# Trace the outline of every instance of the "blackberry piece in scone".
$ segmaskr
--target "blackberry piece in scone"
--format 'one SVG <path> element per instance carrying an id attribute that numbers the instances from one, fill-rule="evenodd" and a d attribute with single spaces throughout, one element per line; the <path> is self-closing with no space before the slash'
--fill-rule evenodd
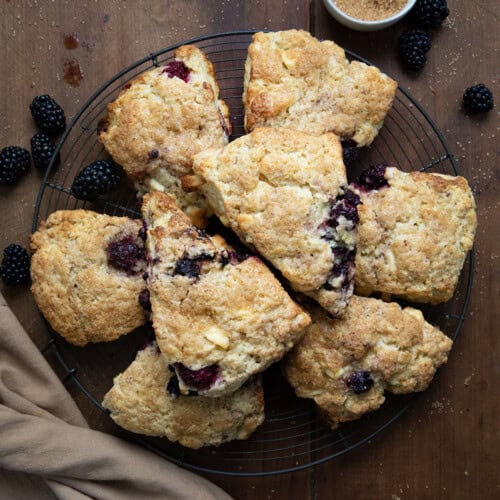
<path id="1" fill-rule="evenodd" d="M 126 86 L 115 101 L 108 105 L 108 112 L 100 127 L 99 138 L 114 161 L 122 166 L 140 194 L 152 190 L 166 191 L 174 197 L 179 205 L 191 218 L 196 225 L 204 226 L 208 215 L 205 200 L 196 191 L 193 185 L 183 185 L 182 180 L 184 175 L 192 173 L 192 155 L 210 147 L 221 147 L 227 144 L 231 129 L 228 106 L 219 98 L 219 90 L 212 64 L 201 50 L 194 46 L 188 45 L 177 48 L 174 60 L 142 74 Z"/>
<path id="2" fill-rule="evenodd" d="M 284 374 L 299 397 L 313 399 L 333 429 L 341 422 L 357 419 L 366 413 L 378 409 L 385 400 L 384 394 L 386 390 L 395 394 L 401 394 L 426 390 L 438 367 L 445 363 L 453 342 L 438 329 L 426 322 L 420 311 L 409 307 L 402 309 L 397 303 L 387 303 L 377 299 L 352 296 L 343 319 L 333 319 L 319 308 L 311 311 L 312 322 L 303 338 L 283 361 Z"/>
<path id="3" fill-rule="evenodd" d="M 138 352 L 134 362 L 122 373 L 115 377 L 113 386 L 104 397 L 102 405 L 110 411 L 110 415 L 117 425 L 136 433 L 152 436 L 165 437 L 172 441 L 177 441 L 184 446 L 195 449 L 204 446 L 217 446 L 224 442 L 239 439 L 247 439 L 264 420 L 264 395 L 259 375 L 249 381 L 234 393 L 218 398 L 207 398 L 200 396 L 182 396 L 175 391 L 176 377 L 166 363 L 155 342 Z"/>
<path id="4" fill-rule="evenodd" d="M 341 315 L 353 290 L 354 261 L 357 236 L 357 206 L 360 197 L 348 190 L 341 143 L 333 133 L 315 136 L 288 129 L 270 128 L 257 128 L 249 134 L 237 139 L 221 150 L 208 150 L 195 156 L 193 168 L 204 183 L 200 186 L 212 208 L 224 225 L 231 227 L 246 244 L 253 247 L 277 268 L 295 289 L 314 298 L 333 315 Z"/>
<path id="5" fill-rule="evenodd" d="M 114 217 L 85 210 L 63 210 L 52 213 L 31 237 L 31 249 L 34 253 L 31 266 L 32 290 L 37 305 L 54 330 L 74 345 L 83 346 L 90 342 L 112 341 L 142 325 L 145 321 L 144 311 L 139 302 L 139 295 L 146 287 L 143 277 L 146 267 L 144 243 L 139 234 L 142 228 L 142 222 L 124 217 Z"/>
<path id="6" fill-rule="evenodd" d="M 342 48 L 331 41 L 321 42 L 305 31 L 290 30 L 267 33 L 256 33 L 249 48 L 245 69 L 243 101 L 245 109 L 245 129 L 250 131 L 257 127 L 286 127 L 318 135 L 327 132 L 334 132 L 343 140 L 352 140 L 359 146 L 369 145 L 377 135 L 392 104 L 398 84 L 375 67 L 356 61 L 349 63 Z"/>
<path id="7" fill-rule="evenodd" d="M 279 282 L 257 257 L 239 255 L 219 237 L 210 237 L 192 225 L 170 196 L 159 191 L 145 194 L 142 209 L 147 228 L 148 280 L 153 324 L 158 345 L 177 377 L 181 394 L 195 393 L 217 397 L 235 391 L 251 376 L 266 369 L 270 364 L 280 359 L 301 337 L 310 320 L 309 316 L 292 301 Z"/>
<path id="8" fill-rule="evenodd" d="M 452 297 L 467 253 L 472 247 L 477 224 L 474 199 L 467 182 L 463 177 L 421 172 L 404 172 L 394 167 L 375 165 L 364 172 L 353 186 L 361 200 L 358 210 L 360 220 L 355 282 L 357 293 L 364 295 L 380 292 L 419 302 L 438 303 L 447 301 Z"/>

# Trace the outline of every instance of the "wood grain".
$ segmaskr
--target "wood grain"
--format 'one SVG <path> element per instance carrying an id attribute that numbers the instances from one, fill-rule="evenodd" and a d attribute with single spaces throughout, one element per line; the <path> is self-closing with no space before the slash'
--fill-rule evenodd
<path id="1" fill-rule="evenodd" d="M 397 38 L 405 23 L 377 33 L 362 34 L 345 29 L 331 19 L 320 0 L 285 0 L 281 2 L 259 0 L 183 0 L 132 2 L 121 0 L 81 1 L 8 0 L 0 3 L 1 31 L 0 122 L 0 146 L 14 144 L 27 147 L 35 130 L 28 109 L 32 96 L 47 92 L 56 96 L 70 118 L 98 87 L 126 65 L 155 50 L 203 34 L 246 28 L 279 29 L 298 27 L 312 30 L 317 36 L 331 39 L 371 60 L 409 89 L 433 117 L 453 149 L 462 173 L 469 179 L 475 191 L 480 222 L 476 243 L 475 281 L 469 313 L 448 365 L 441 371 L 436 382 L 399 421 L 370 444 L 336 460 L 304 472 L 267 478 L 209 477 L 236 498 L 353 499 L 499 498 L 500 494 L 500 440 L 498 430 L 500 365 L 494 355 L 500 351 L 498 297 L 498 198 L 495 191 L 498 174 L 498 115 L 495 111 L 483 118 L 471 118 L 460 111 L 460 99 L 465 87 L 481 81 L 490 86 L 498 99 L 498 2 L 494 0 L 471 2 L 464 0 L 449 1 L 451 16 L 444 28 L 434 35 L 427 67 L 416 77 L 402 71 L 394 51 Z M 42 175 L 34 170 L 14 186 L 0 186 L 0 207 L 3 218 L 0 231 L 0 248 L 13 241 L 27 246 L 34 204 Z M 44 328 L 32 298 L 26 290 L 0 287 L 9 304 L 39 347 L 45 343 Z M 64 63 L 70 59 L 79 63 L 84 75 L 79 87 L 70 87 L 64 80 Z M 77 391 L 68 386 L 92 427 L 102 427 L 97 410 Z M 78 47 L 73 50 L 64 49 L 64 35 L 77 32 Z"/>

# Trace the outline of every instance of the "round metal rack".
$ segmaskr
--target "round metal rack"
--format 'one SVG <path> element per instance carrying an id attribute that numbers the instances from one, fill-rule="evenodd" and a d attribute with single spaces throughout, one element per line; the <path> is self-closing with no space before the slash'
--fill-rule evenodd
<path id="1" fill-rule="evenodd" d="M 332 431 L 317 418 L 312 401 L 297 399 L 275 366 L 265 373 L 266 420 L 250 439 L 193 451 L 163 439 L 146 438 L 128 432 L 126 436 L 171 461 L 197 471 L 243 476 L 275 474 L 303 469 L 337 457 L 369 441 L 398 418 L 407 409 L 414 396 L 389 396 L 380 410 Z M 33 218 L 33 232 L 40 222 L 57 209 L 89 208 L 112 215 L 140 217 L 135 192 L 125 185 L 120 190 L 94 203 L 82 202 L 71 196 L 70 189 L 73 178 L 84 166 L 106 155 L 96 135 L 99 120 L 106 114 L 106 105 L 116 98 L 123 86 L 144 71 L 172 60 L 176 47 L 187 43 L 196 45 L 205 52 L 214 65 L 222 97 L 230 108 L 233 127 L 233 139 L 244 134 L 242 105 L 243 69 L 253 31 L 224 33 L 192 39 L 151 54 L 123 70 L 97 90 L 71 121 L 58 146 L 62 160 L 59 166 L 50 166 L 41 185 Z M 347 174 L 353 180 L 362 168 L 374 163 L 393 164 L 406 171 L 417 170 L 457 175 L 457 168 L 453 157 L 441 133 L 425 111 L 406 89 L 399 87 L 394 103 L 377 138 L 371 146 L 363 151 L 357 163 Z M 112 386 L 112 378 L 128 366 L 147 332 L 147 327 L 111 343 L 90 345 L 82 349 L 68 344 L 47 326 L 48 343 L 43 352 L 51 352 L 59 362 L 65 382 L 73 384 L 100 410 L 103 424 L 108 425 L 109 416 L 100 403 L 105 392 Z M 437 325 L 454 340 L 459 334 L 467 307 L 472 285 L 473 257 L 472 253 L 467 260 L 453 300 L 439 306 L 419 306 L 428 321 Z M 369 62 L 355 54 L 347 52 L 349 58 Z"/>

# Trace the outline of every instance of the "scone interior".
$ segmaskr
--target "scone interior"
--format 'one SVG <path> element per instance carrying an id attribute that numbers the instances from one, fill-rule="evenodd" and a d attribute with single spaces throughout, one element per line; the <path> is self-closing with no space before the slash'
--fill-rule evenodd
<path id="1" fill-rule="evenodd" d="M 237 139 L 221 150 L 208 150 L 195 156 L 193 169 L 205 181 L 200 187 L 215 213 L 225 225 L 233 229 L 244 243 L 254 248 L 278 269 L 295 289 L 314 298 L 333 315 L 341 315 L 352 293 L 358 216 L 356 208 L 360 198 L 348 189 L 345 168 L 342 158 L 342 148 L 338 138 L 332 133 L 315 136 L 284 128 L 257 128 L 249 134 Z"/>
<path id="2" fill-rule="evenodd" d="M 467 182 L 463 177 L 421 172 L 404 172 L 394 167 L 379 166 L 372 167 L 361 175 L 359 181 L 353 186 L 361 200 L 358 210 L 360 220 L 355 282 L 357 293 L 367 295 L 375 291 L 393 295 L 415 302 L 426 302 L 435 304 L 447 301 L 452 297 L 467 253 L 472 247 L 477 224 L 474 199 Z"/>
<path id="3" fill-rule="evenodd" d="M 37 305 L 53 329 L 74 345 L 82 346 L 90 342 L 112 341 L 142 325 L 146 320 L 137 296 L 147 287 L 142 276 L 146 268 L 144 242 L 140 236 L 142 222 L 124 217 L 114 217 L 85 210 L 62 210 L 52 213 L 31 237 L 31 249 L 33 253 L 31 267 L 32 291 Z"/>
<path id="4" fill-rule="evenodd" d="M 409 307 L 402 309 L 397 303 L 386 303 L 376 299 L 353 296 L 342 319 L 333 319 L 320 309 L 311 311 L 312 322 L 302 340 L 286 358 L 283 365 L 285 376 L 300 397 L 313 399 L 334 429 L 341 422 L 357 419 L 366 413 L 378 409 L 385 400 L 384 394 L 386 390 L 395 394 L 401 394 L 425 390 L 431 381 L 438 367 L 445 363 L 453 342 L 438 329 L 426 322 L 420 311 Z"/>
<path id="5" fill-rule="evenodd" d="M 127 85 L 114 102 L 108 105 L 108 114 L 101 126 L 99 138 L 112 158 L 125 169 L 140 194 L 154 189 L 168 192 L 175 197 L 179 205 L 192 219 L 195 224 L 203 226 L 208 215 L 206 203 L 193 186 L 182 186 L 182 176 L 192 173 L 192 155 L 209 147 L 221 147 L 227 143 L 231 129 L 228 106 L 219 98 L 219 91 L 212 64 L 201 50 L 194 46 L 186 45 L 176 50 L 175 59 L 165 65 L 146 72 Z"/>
<path id="6" fill-rule="evenodd" d="M 175 377 L 155 342 L 137 353 L 135 361 L 122 373 L 115 377 L 113 386 L 104 397 L 102 405 L 110 411 L 110 415 L 116 424 L 132 432 L 152 436 L 165 437 L 171 441 L 177 441 L 184 446 L 195 449 L 205 446 L 217 446 L 224 442 L 239 439 L 247 439 L 264 420 L 264 397 L 260 377 L 255 377 L 234 393 L 216 399 L 199 396 L 179 396 L 173 398 L 167 389 L 175 385 Z"/>
<path id="7" fill-rule="evenodd" d="M 178 378 L 180 393 L 187 394 L 194 392 L 208 396 L 217 397 L 235 391 L 251 376 L 266 369 L 270 364 L 280 359 L 301 337 L 310 320 L 309 316 L 292 301 L 279 282 L 258 258 L 238 254 L 219 237 L 210 237 L 190 224 L 189 220 L 178 208 L 171 197 L 161 192 L 152 192 L 144 196 L 142 211 L 147 227 L 148 279 L 153 325 L 159 347 Z"/>
<path id="8" fill-rule="evenodd" d="M 360 146 L 369 145 L 377 135 L 392 104 L 398 84 L 375 67 L 356 61 L 349 63 L 342 48 L 331 41 L 319 41 L 306 31 L 289 30 L 255 34 L 249 48 L 245 68 L 243 101 L 245 109 L 245 129 L 250 131 L 257 127 L 286 127 L 314 134 L 334 132 L 343 140 L 353 140 Z"/>

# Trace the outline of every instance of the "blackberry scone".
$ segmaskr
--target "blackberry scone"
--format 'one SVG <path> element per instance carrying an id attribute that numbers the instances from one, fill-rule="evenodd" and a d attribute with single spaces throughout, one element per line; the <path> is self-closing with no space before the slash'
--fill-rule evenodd
<path id="1" fill-rule="evenodd" d="M 75 345 L 82 346 L 90 342 L 112 341 L 142 325 L 145 321 L 144 311 L 139 302 L 139 295 L 146 287 L 143 277 L 146 267 L 144 243 L 140 235 L 143 226 L 141 222 L 124 217 L 114 217 L 85 210 L 63 210 L 52 213 L 31 237 L 31 249 L 34 253 L 31 265 L 32 291 L 37 305 L 53 329 Z"/>
<path id="2" fill-rule="evenodd" d="M 247 439 L 264 420 L 264 394 L 259 376 L 249 381 L 234 393 L 218 398 L 205 398 L 201 396 L 181 396 L 176 390 L 175 376 L 166 363 L 156 344 L 153 343 L 137 353 L 135 361 L 122 373 L 115 377 L 113 386 L 104 397 L 102 405 L 110 411 L 110 415 L 116 424 L 132 432 L 152 436 L 165 437 L 172 441 L 177 441 L 184 446 L 195 449 L 204 446 L 216 446 L 224 442 L 239 439 Z"/>
<path id="3" fill-rule="evenodd" d="M 266 33 L 256 33 L 249 48 L 245 69 L 243 101 L 245 110 L 245 129 L 249 131 L 262 126 L 291 128 L 318 135 L 327 132 L 333 132 L 343 140 L 352 140 L 359 146 L 369 145 L 377 135 L 392 104 L 398 84 L 375 67 L 356 61 L 349 63 L 342 48 L 331 41 L 319 41 L 307 32 L 299 30 L 289 30 Z"/>
<path id="4" fill-rule="evenodd" d="M 299 397 L 312 398 L 334 429 L 340 422 L 353 420 L 380 407 L 384 401 L 384 391 L 400 394 L 426 390 L 438 367 L 445 363 L 453 342 L 439 330 L 425 321 L 421 312 L 409 307 L 402 309 L 397 303 L 386 303 L 377 299 L 352 296 L 343 319 L 333 319 L 319 308 L 311 311 L 312 322 L 301 342 L 297 344 L 284 361 L 283 366 L 285 375 Z"/>
<path id="5" fill-rule="evenodd" d="M 403 172 L 396 168 L 379 165 L 366 170 L 354 186 L 361 200 L 358 210 L 360 220 L 355 282 L 357 293 L 367 295 L 375 291 L 397 296 L 415 302 L 425 302 L 434 304 L 447 301 L 452 297 L 467 253 L 472 247 L 477 224 L 474 199 L 467 182 L 463 177 L 417 172 Z"/>
<path id="6" fill-rule="evenodd" d="M 217 397 L 235 391 L 251 376 L 266 369 L 270 364 L 280 359 L 301 337 L 310 320 L 309 316 L 293 302 L 275 277 L 258 258 L 239 255 L 219 237 L 210 237 L 192 225 L 170 196 L 160 192 L 152 192 L 145 195 L 142 209 L 147 228 L 148 279 L 153 325 L 159 347 L 174 371 L 182 394 L 196 393 Z"/>
<path id="7" fill-rule="evenodd" d="M 314 136 L 290 129 L 270 128 L 257 128 L 248 135 L 238 138 L 222 150 L 208 150 L 195 156 L 193 168 L 203 182 L 200 187 L 214 211 L 224 225 L 231 227 L 246 244 L 253 247 L 279 270 L 295 289 L 314 298 L 333 315 L 341 315 L 352 292 L 358 217 L 356 207 L 359 202 L 359 197 L 348 189 L 340 142 L 333 133 Z"/>
<path id="8" fill-rule="evenodd" d="M 101 124 L 99 138 L 114 161 L 122 166 L 141 194 L 150 190 L 164 190 L 176 198 L 178 204 L 192 219 L 195 224 L 204 226 L 208 214 L 206 203 L 192 185 L 183 185 L 182 180 L 184 175 L 192 173 L 192 155 L 210 147 L 222 147 L 227 143 L 231 128 L 228 107 L 219 97 L 219 90 L 212 65 L 203 52 L 194 46 L 187 45 L 175 50 L 175 60 L 142 74 L 126 86 L 115 101 L 108 105 L 108 115 Z"/>

